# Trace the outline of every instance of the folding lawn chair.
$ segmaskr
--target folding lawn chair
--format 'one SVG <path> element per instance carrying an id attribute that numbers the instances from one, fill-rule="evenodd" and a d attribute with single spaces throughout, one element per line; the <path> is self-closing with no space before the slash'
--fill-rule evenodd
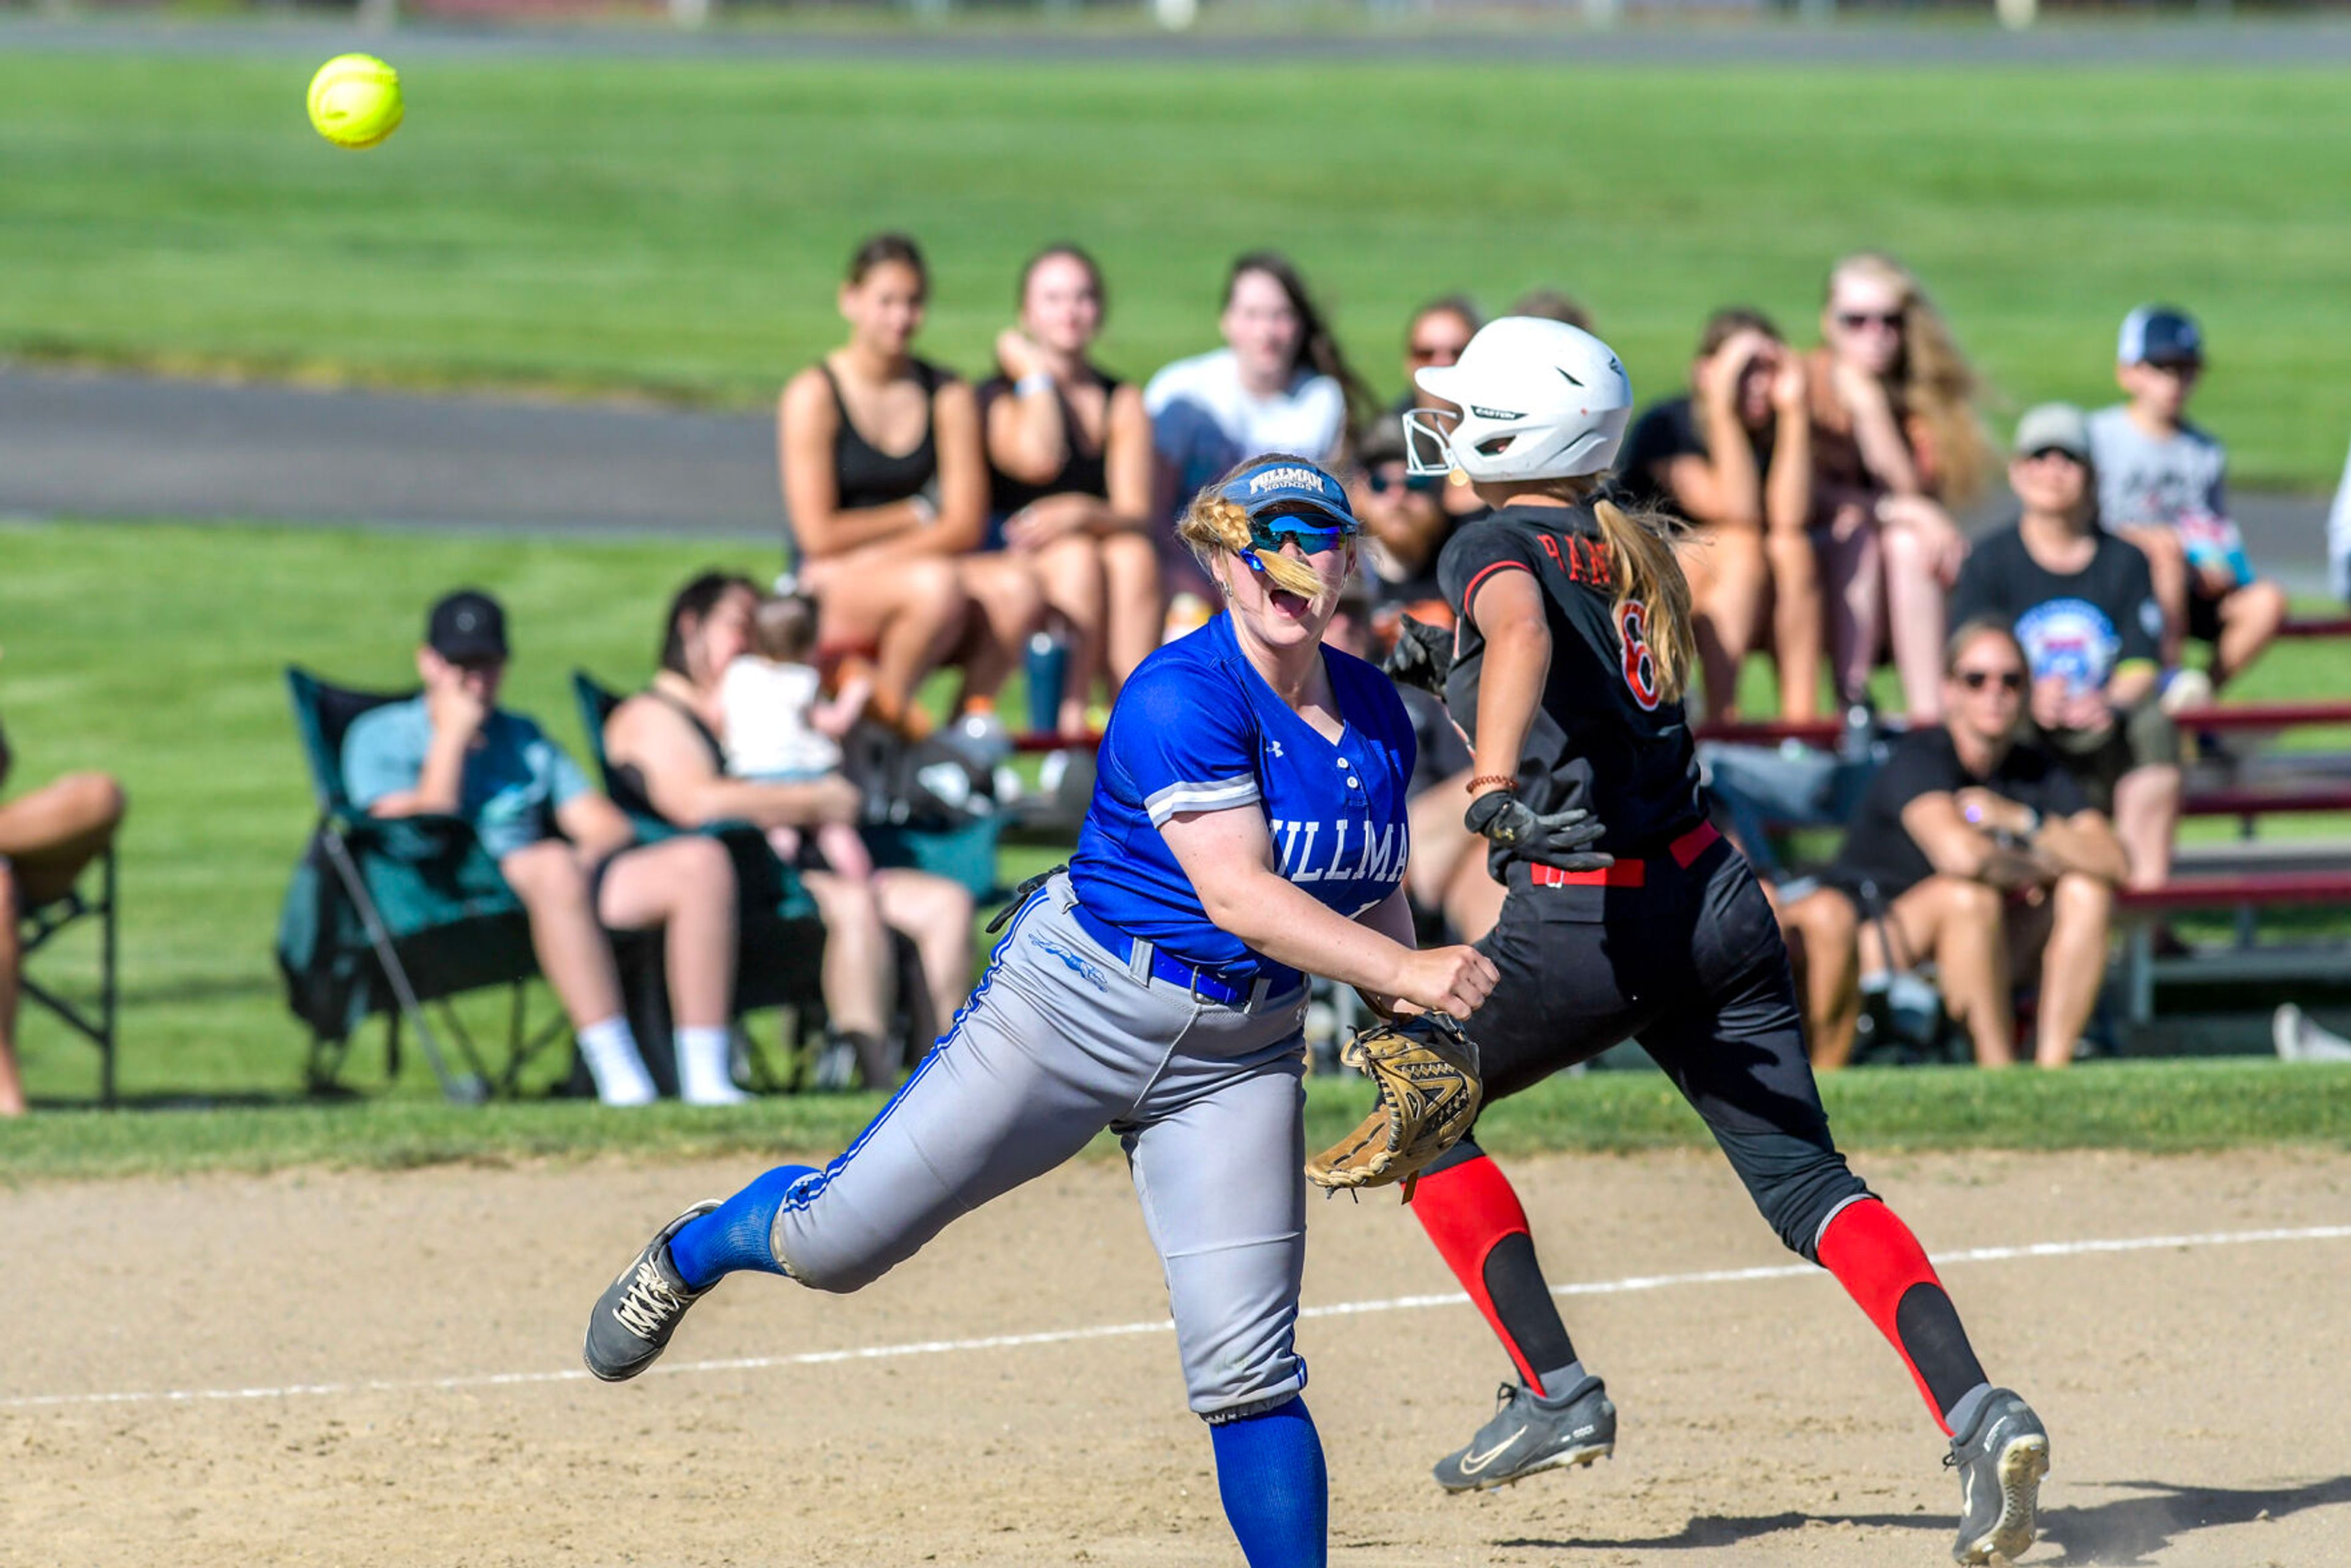
<path id="1" fill-rule="evenodd" d="M 110 1106 L 115 1103 L 117 1025 L 119 1001 L 117 864 L 116 849 L 110 843 L 77 885 L 59 896 L 22 911 L 18 923 L 19 988 L 24 996 L 45 1009 L 98 1049 L 100 1060 L 100 1103 Z M 82 922 L 98 922 L 99 977 L 94 1013 L 54 990 L 29 974 L 31 956 L 57 936 Z M 99 888 L 94 897 L 84 889 L 94 872 Z"/>
<path id="2" fill-rule="evenodd" d="M 479 1102 L 492 1092 L 493 1071 L 449 999 L 486 987 L 507 985 L 511 993 L 506 1061 L 494 1076 L 496 1091 L 511 1093 L 528 1062 L 569 1034 L 563 1016 L 532 1030 L 527 1022 L 525 987 L 538 973 L 524 908 L 465 821 L 446 816 L 371 818 L 355 808 L 346 792 L 340 759 L 344 736 L 360 716 L 413 693 L 369 693 L 334 686 L 297 667 L 287 671 L 293 712 L 319 811 L 310 846 L 287 896 L 277 948 L 294 1009 L 312 1029 L 307 1072 L 313 1088 L 332 1082 L 360 1027 L 370 1014 L 385 1014 L 387 1071 L 397 1072 L 402 1027 L 412 1028 L 444 1092 L 455 1102 Z M 432 1003 L 456 1050 L 457 1064 L 444 1053 L 426 1009 Z"/>

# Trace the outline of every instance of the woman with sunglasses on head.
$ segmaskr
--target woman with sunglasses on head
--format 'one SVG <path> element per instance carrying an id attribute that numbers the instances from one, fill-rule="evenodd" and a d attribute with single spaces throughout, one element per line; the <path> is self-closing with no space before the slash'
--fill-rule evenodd
<path id="1" fill-rule="evenodd" d="M 1099 267 L 1075 245 L 1059 244 L 1040 252 L 1023 269 L 1018 293 L 1019 324 L 999 335 L 995 348 L 1000 373 L 977 389 L 990 473 L 990 509 L 1005 549 L 1033 564 L 1048 608 L 1068 626 L 1072 644 L 1058 727 L 1063 733 L 1080 731 L 1098 677 L 1111 697 L 1160 640 L 1164 611 L 1158 554 L 1148 529 L 1153 476 L 1152 427 L 1139 389 L 1102 371 L 1088 357 L 1104 316 L 1104 290 Z"/>
<path id="2" fill-rule="evenodd" d="M 592 1312 L 583 1355 L 601 1379 L 634 1377 L 661 1354 L 686 1309 L 730 1271 L 765 1271 L 828 1291 L 855 1291 L 914 1254 L 955 1218 L 1068 1161 L 1106 1128 L 1121 1136 L 1164 1272 L 1192 1408 L 1208 1422 L 1224 1508 L 1250 1568 L 1322 1568 L 1327 1558 L 1327 1490 L 1320 1441 L 1301 1396 L 1307 1371 L 1293 1344 L 1304 1244 L 1302 1023 L 1310 973 L 1425 1009 L 1467 1015 L 1487 997 L 1493 966 L 1467 946 L 1416 951 L 1402 888 L 1412 736 L 1395 687 L 1373 666 L 1320 643 L 1354 561 L 1356 526 L 1336 481 L 1302 457 L 1252 459 L 1197 496 L 1179 528 L 1229 612 L 1148 657 L 1121 694 L 1102 742 L 1099 779 L 1072 862 L 1026 889 L 984 977 L 946 1035 L 851 1149 L 823 1168 L 780 1166 L 723 1203 L 696 1205 L 660 1231 L 606 1291 Z"/>
<path id="3" fill-rule="evenodd" d="M 884 234 L 867 240 L 853 256 L 838 299 L 851 339 L 786 384 L 778 411 L 779 460 L 799 587 L 820 603 L 820 644 L 826 652 L 868 649 L 875 663 L 872 709 L 884 721 L 916 733 L 926 726 L 912 697 L 921 677 L 945 662 L 963 667 L 962 706 L 991 720 L 994 699 L 1041 612 L 1040 591 L 1029 564 L 1001 552 L 984 552 L 988 476 L 976 400 L 969 383 L 911 352 L 925 312 L 930 277 L 921 251 L 906 235 Z"/>
<path id="4" fill-rule="evenodd" d="M 1597 492 L 1625 434 L 1633 395 L 1619 360 L 1603 341 L 1567 325 L 1510 317 L 1484 327 L 1456 367 L 1422 372 L 1422 386 L 1463 412 L 1454 418 L 1410 414 L 1416 465 L 1464 471 L 1495 511 L 1455 534 L 1439 569 L 1458 623 L 1450 641 L 1408 626 L 1391 669 L 1437 683 L 1474 750 L 1465 822 L 1486 838 L 1508 892 L 1498 925 L 1478 944 L 1501 976 L 1485 1006 L 1468 1019 L 1489 1104 L 1629 1039 L 1638 1040 L 1704 1119 L 1759 1207 L 1789 1248 L 1830 1270 L 1903 1357 L 1950 1443 L 1965 1487 L 1958 1559 L 1978 1563 L 2028 1545 L 2048 1438 L 2023 1400 L 1988 1383 L 1948 1298 L 1914 1236 L 1848 1167 L 1834 1144 L 1807 1061 L 1788 957 L 1771 909 L 1742 857 L 1708 825 L 1682 695 L 1693 655 L 1688 591 L 1659 518 L 1628 514 Z M 1435 1471 L 1447 1490 L 1486 1489 L 1613 1453 L 1616 1410 L 1572 1343 L 1536 1258 L 1524 1209 L 1473 1131 L 1421 1175 L 1411 1209 L 1503 1343 L 1516 1372 L 1492 1420 Z"/>
<path id="5" fill-rule="evenodd" d="M 1974 407 L 1978 381 L 1940 316 L 1910 273 L 1882 254 L 1860 253 L 1842 260 L 1830 274 L 1822 319 L 1823 342 L 1807 362 L 1813 410 L 1813 525 L 1830 622 L 1834 691 L 1841 705 L 1865 702 L 1869 674 L 1889 649 L 1911 717 L 1929 721 L 1938 714 L 1946 592 L 1955 580 L 1968 545 L 1949 515 L 1980 497 L 1991 476 L 1991 451 Z"/>

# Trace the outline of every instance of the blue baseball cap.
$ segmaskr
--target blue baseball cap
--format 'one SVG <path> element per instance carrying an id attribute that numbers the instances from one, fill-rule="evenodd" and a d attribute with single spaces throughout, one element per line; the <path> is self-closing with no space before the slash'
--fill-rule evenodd
<path id="1" fill-rule="evenodd" d="M 2118 339 L 2117 358 L 2123 364 L 2161 364 L 2200 363 L 2204 358 L 2200 330 L 2193 319 L 2179 308 L 2164 305 L 2147 305 L 2132 311 L 2124 321 Z"/>
<path id="2" fill-rule="evenodd" d="M 1332 530 L 1348 534 L 1358 533 L 1360 526 L 1338 481 L 1313 464 L 1299 457 L 1276 456 L 1257 464 L 1237 475 L 1218 489 L 1220 498 L 1242 507 L 1253 522 L 1271 516 L 1310 514 L 1327 520 Z"/>

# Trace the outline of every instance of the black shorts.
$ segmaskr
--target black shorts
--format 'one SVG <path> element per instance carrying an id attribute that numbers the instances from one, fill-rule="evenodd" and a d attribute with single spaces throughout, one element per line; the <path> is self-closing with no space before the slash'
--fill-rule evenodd
<path id="1" fill-rule="evenodd" d="M 2200 582 L 2191 579 L 2186 601 L 2185 633 L 2189 640 L 2216 644 L 2222 632 L 2220 611 L 2226 596 L 2207 594 Z"/>
<path id="2" fill-rule="evenodd" d="M 1771 910 L 1743 858 L 1725 841 L 1717 841 L 1685 867 L 1668 853 L 1640 862 L 1643 885 L 1534 886 L 1527 865 L 1512 866 L 1508 897 L 1497 927 L 1477 945 L 1501 970 L 1499 987 L 1466 1027 L 1479 1046 L 1488 1103 L 1507 1097 L 1629 1039 L 1637 1040 L 1698 1113 L 1783 1242 L 1808 1258 L 1828 1217 L 1866 1189 L 1836 1151 L 1811 1070 L 1789 960 Z"/>

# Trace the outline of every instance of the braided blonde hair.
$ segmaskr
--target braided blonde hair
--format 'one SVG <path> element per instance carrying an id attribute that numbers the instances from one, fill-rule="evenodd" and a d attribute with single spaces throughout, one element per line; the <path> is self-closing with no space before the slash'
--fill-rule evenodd
<path id="1" fill-rule="evenodd" d="M 1307 460 L 1280 453 L 1251 456 L 1198 492 L 1177 526 L 1177 534 L 1202 567 L 1213 576 L 1212 559 L 1219 553 L 1237 555 L 1249 547 L 1251 535 L 1248 512 L 1241 505 L 1223 498 L 1220 489 L 1235 476 L 1269 462 L 1290 462 L 1308 468 L 1319 467 Z M 1266 578 L 1275 587 L 1311 601 L 1324 594 L 1327 586 L 1318 572 L 1305 562 L 1278 552 L 1259 552 L 1254 558 L 1263 568 Z"/>

